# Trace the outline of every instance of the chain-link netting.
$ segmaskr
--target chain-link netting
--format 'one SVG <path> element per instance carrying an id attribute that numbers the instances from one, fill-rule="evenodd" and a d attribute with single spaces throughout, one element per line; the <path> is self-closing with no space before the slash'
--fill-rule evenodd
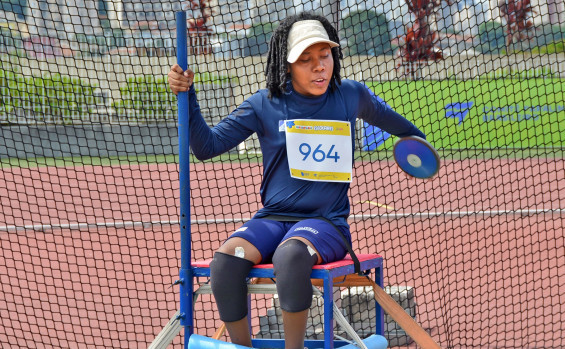
<path id="1" fill-rule="evenodd" d="M 350 218 L 355 252 L 383 255 L 385 289 L 445 348 L 565 348 L 565 301 L 561 292 L 565 284 L 565 52 L 565 9 L 563 0 L 361 1 L 257 1 L 3 0 L 0 4 L 0 205 L 0 348 L 146 348 L 177 311 L 180 246 L 177 115 L 176 98 L 167 85 L 167 73 L 176 60 L 175 11 L 188 12 L 188 64 L 194 72 L 198 99 L 205 119 L 212 126 L 264 85 L 269 37 L 280 19 L 305 10 L 326 16 L 339 31 L 343 54 L 342 77 L 360 81 L 422 130 L 441 155 L 442 166 L 437 176 L 425 182 L 406 178 L 393 161 L 392 150 L 396 138 L 362 121 L 357 121 Z M 259 188 L 263 171 L 258 139 L 254 136 L 227 153 L 210 161 L 191 163 L 192 259 L 207 259 L 234 230 L 260 208 Z M 366 289 L 335 290 L 342 311 L 362 338 L 375 331 L 371 298 Z M 252 297 L 252 335 L 260 339 L 282 336 L 278 299 L 266 295 Z M 195 304 L 195 333 L 211 336 L 221 327 L 213 297 L 202 294 Z M 385 328 L 390 347 L 416 345 L 388 316 Z M 312 306 L 307 331 L 308 338 L 321 338 L 321 308 Z M 183 340 L 182 333 L 172 341 L 177 347 Z"/>

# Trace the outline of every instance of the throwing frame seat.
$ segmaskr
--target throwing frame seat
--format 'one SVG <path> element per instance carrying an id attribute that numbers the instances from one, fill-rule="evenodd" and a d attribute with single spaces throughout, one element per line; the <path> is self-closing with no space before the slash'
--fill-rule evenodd
<path id="1" fill-rule="evenodd" d="M 342 340 L 334 340 L 334 315 L 333 311 L 334 301 L 333 287 L 371 286 L 371 282 L 367 279 L 374 270 L 374 281 L 381 289 L 383 285 L 383 260 L 381 256 L 376 254 L 358 254 L 357 258 L 359 262 L 359 274 L 356 273 L 354 262 L 349 255 L 341 260 L 325 264 L 314 265 L 311 276 L 313 285 L 323 288 L 323 294 L 324 340 L 305 340 L 305 346 L 309 348 L 321 348 L 332 349 L 349 343 Z M 276 280 L 272 264 L 257 264 L 249 271 L 248 278 L 260 278 L 256 286 L 267 283 L 272 283 L 272 280 Z M 193 279 L 201 277 L 209 278 L 210 274 L 209 265 L 212 259 L 199 261 L 192 261 L 191 266 Z M 256 339 L 251 340 L 254 348 L 284 348 L 284 339 Z M 379 303 L 375 301 L 376 334 L 384 336 L 384 313 Z M 194 293 L 209 293 L 209 285 L 199 287 Z M 264 293 L 260 286 L 254 289 L 253 285 L 249 285 L 249 293 Z M 193 314 L 188 314 L 187 323 L 193 324 Z"/>

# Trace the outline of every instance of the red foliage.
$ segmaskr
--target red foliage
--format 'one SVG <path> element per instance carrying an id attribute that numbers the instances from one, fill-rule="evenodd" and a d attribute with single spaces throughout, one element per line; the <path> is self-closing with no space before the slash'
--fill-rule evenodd
<path id="1" fill-rule="evenodd" d="M 414 14 L 415 18 L 413 26 L 407 28 L 406 34 L 401 38 L 402 44 L 399 50 L 399 55 L 403 61 L 398 66 L 407 66 L 407 73 L 414 75 L 418 62 L 423 62 L 431 60 L 439 60 L 443 59 L 443 55 L 440 49 L 436 46 L 438 39 L 438 33 L 431 29 L 431 25 L 432 17 L 436 10 L 441 4 L 442 0 L 406 0 L 409 10 Z M 446 0 L 446 4 L 451 4 L 451 0 Z"/>
<path id="2" fill-rule="evenodd" d="M 415 21 L 413 26 L 408 28 L 407 32 L 404 38 L 405 46 L 404 59 L 410 62 L 426 60 L 436 60 L 443 59 L 441 51 L 435 47 L 438 37 L 438 33 L 434 31 L 430 28 L 430 17 L 441 4 L 441 0 L 406 0 L 409 10 L 416 16 Z M 447 1 L 448 5 L 451 2 Z"/>
<path id="3" fill-rule="evenodd" d="M 213 31 L 208 24 L 212 15 L 212 11 L 208 0 L 190 0 L 189 3 L 193 14 L 199 14 L 199 16 L 187 19 L 189 47 L 189 53 L 196 54 L 209 54 L 212 50 L 210 44 L 209 36 Z"/>
<path id="4" fill-rule="evenodd" d="M 536 12 L 532 10 L 530 0 L 501 0 L 498 5 L 502 15 L 505 19 L 507 24 L 506 32 L 508 36 L 506 41 L 508 47 L 516 38 L 517 41 L 529 38 L 529 31 L 533 28 L 533 24 L 529 17 Z"/>

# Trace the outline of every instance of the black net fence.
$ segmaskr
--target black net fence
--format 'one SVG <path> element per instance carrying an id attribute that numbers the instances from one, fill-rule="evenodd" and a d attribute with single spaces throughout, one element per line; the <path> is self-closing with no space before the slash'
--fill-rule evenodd
<path id="1" fill-rule="evenodd" d="M 262 1 L 4 0 L 0 3 L 0 306 L 0 348 L 142 348 L 150 345 L 178 309 L 180 253 L 178 150 L 176 97 L 168 88 L 167 73 L 176 60 L 176 11 L 187 11 L 189 67 L 195 72 L 195 85 L 202 112 L 209 125 L 215 125 L 258 89 L 265 88 L 265 65 L 270 35 L 280 19 L 305 10 L 324 15 L 339 29 L 343 54 L 342 77 L 362 82 L 424 132 L 439 152 L 443 163 L 438 175 L 427 182 L 406 178 L 393 160 L 392 149 L 396 138 L 360 120 L 356 124 L 354 175 L 350 191 L 353 248 L 357 252 L 383 255 L 385 288 L 443 348 L 561 348 L 565 346 L 565 267 L 565 52 L 565 9 L 563 0 L 451 1 Z M 262 155 L 255 135 L 228 152 L 212 160 L 191 163 L 192 258 L 209 259 L 222 242 L 261 207 L 259 188 L 263 174 Z M 336 289 L 337 304 L 362 338 L 375 331 L 370 289 Z M 258 339 L 283 336 L 276 296 L 252 296 L 252 335 Z M 202 294 L 195 304 L 195 333 L 212 336 L 221 326 L 213 297 Z M 414 341 L 387 316 L 384 330 L 390 347 L 417 347 Z M 321 339 L 321 309 L 312 305 L 306 336 Z M 183 343 L 182 333 L 172 339 L 172 347 Z"/>

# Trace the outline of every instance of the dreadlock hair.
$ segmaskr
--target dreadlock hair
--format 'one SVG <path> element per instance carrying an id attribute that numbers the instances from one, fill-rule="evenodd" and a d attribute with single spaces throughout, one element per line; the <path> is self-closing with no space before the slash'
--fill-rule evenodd
<path id="1" fill-rule="evenodd" d="M 323 26 L 328 34 L 330 40 L 339 43 L 339 37 L 337 31 L 325 17 L 308 12 L 304 12 L 299 14 L 285 18 L 274 31 L 270 40 L 267 63 L 265 72 L 267 88 L 269 91 L 269 97 L 273 96 L 279 96 L 286 92 L 286 86 L 289 79 L 287 56 L 288 55 L 287 44 L 288 36 L 293 23 L 304 20 L 318 20 Z M 343 56 L 340 46 L 331 49 L 334 62 L 334 67 L 330 83 L 330 87 L 333 91 L 337 84 L 341 84 L 341 80 L 340 71 L 341 67 L 340 60 Z"/>

